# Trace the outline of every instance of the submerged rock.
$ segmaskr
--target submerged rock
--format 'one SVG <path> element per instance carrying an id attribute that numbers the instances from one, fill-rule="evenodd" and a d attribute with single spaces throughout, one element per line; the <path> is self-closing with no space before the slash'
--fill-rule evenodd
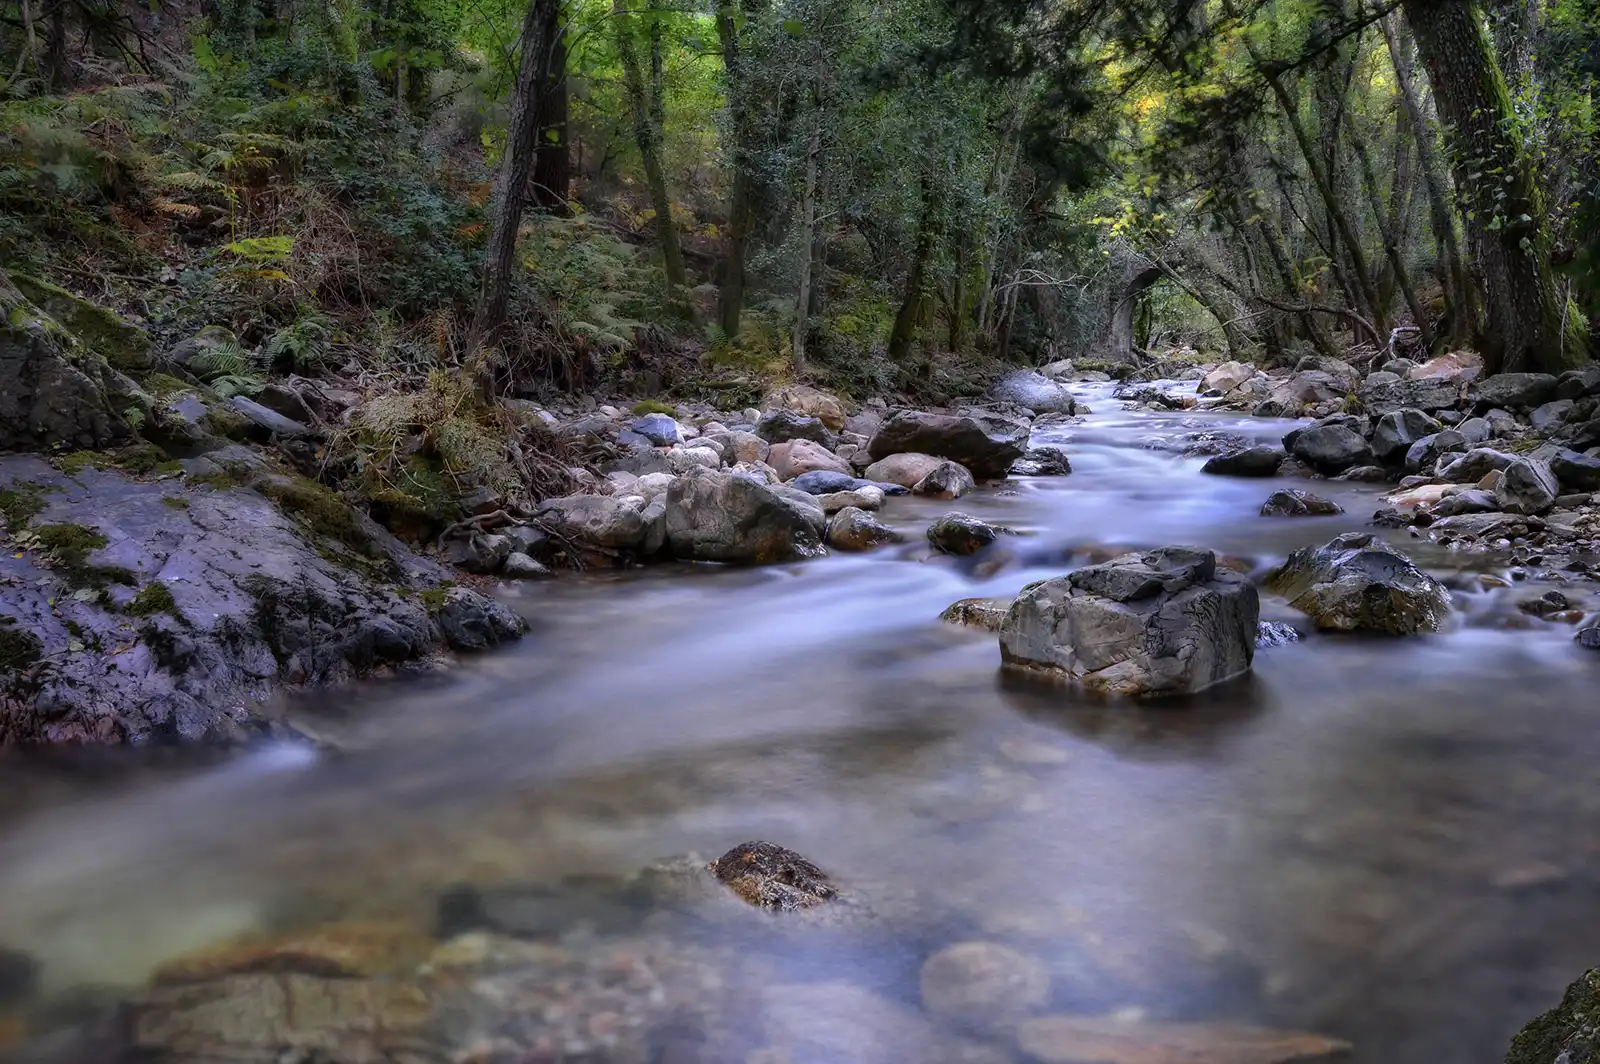
<path id="1" fill-rule="evenodd" d="M 829 546 L 845 551 L 865 551 L 881 546 L 903 542 L 904 537 L 900 533 L 883 524 L 864 510 L 851 506 L 836 512 L 828 523 L 827 540 Z"/>
<path id="2" fill-rule="evenodd" d="M 1004 530 L 965 513 L 951 512 L 941 516 L 929 527 L 926 534 L 929 543 L 942 553 L 959 556 L 975 554 L 995 541 Z"/>
<path id="3" fill-rule="evenodd" d="M 1010 472 L 1013 476 L 1058 476 L 1071 474 L 1072 470 L 1069 456 L 1065 449 L 1057 445 L 1041 445 L 1031 447 L 1025 452 L 1024 456 L 1013 463 Z"/>
<path id="4" fill-rule="evenodd" d="M 953 500 L 971 492 L 976 486 L 973 476 L 966 468 L 956 462 L 945 460 L 925 475 L 912 489 L 912 494 L 943 500 Z"/>
<path id="5" fill-rule="evenodd" d="M 961 463 L 976 477 L 984 479 L 1004 477 L 1014 461 L 1025 453 L 1029 435 L 1028 426 L 993 418 L 982 419 L 901 410 L 891 417 L 871 440 L 868 453 L 876 461 L 898 454 L 917 453 L 932 455 Z M 889 479 L 877 476 L 869 471 L 873 479 Z"/>
<path id="6" fill-rule="evenodd" d="M 999 632 L 1013 600 L 1008 598 L 972 598 L 958 601 L 945 609 L 940 615 L 940 620 L 955 625 Z"/>
<path id="7" fill-rule="evenodd" d="M 1170 1022 L 1118 1017 L 1062 1016 L 1039 1017 L 1021 1024 L 1017 1042 L 1030 1059 L 1045 1064 L 1209 1064 L 1302 1064 L 1344 1055 L 1352 1049 L 1348 1043 L 1311 1033 L 1265 1029 L 1230 1023 Z"/>
<path id="8" fill-rule="evenodd" d="M 1281 448 L 1262 445 L 1217 455 L 1209 459 L 1202 468 L 1202 472 L 1215 475 L 1264 478 L 1277 475 L 1279 467 L 1288 454 Z"/>
<path id="9" fill-rule="evenodd" d="M 1185 547 L 1170 547 L 1142 554 L 1133 554 L 1026 587 L 1013 604 L 999 634 L 1003 662 L 1009 667 L 1061 676 L 1094 691 L 1134 697 L 1196 692 L 1250 671 L 1257 635 L 1259 604 L 1256 590 L 1242 575 L 1217 568 L 1213 552 Z"/>
<path id="10" fill-rule="evenodd" d="M 1560 1004 L 1532 1021 L 1515 1036 L 1504 1064 L 1597 1064 L 1600 1060 L 1600 968 L 1588 972 L 1568 987 Z"/>
<path id="11" fill-rule="evenodd" d="M 981 1031 L 1002 1031 L 1044 1006 L 1049 998 L 1051 980 L 1046 966 L 1038 959 L 996 942 L 968 941 L 949 946 L 930 957 L 921 968 L 919 979 L 921 998 L 926 1011 L 963 1027 Z"/>
<path id="12" fill-rule="evenodd" d="M 1320 629 L 1393 635 L 1437 632 L 1443 625 L 1450 611 L 1449 593 L 1440 583 L 1415 566 L 1408 557 L 1368 533 L 1347 533 L 1320 547 L 1309 547 L 1293 553 L 1284 565 L 1267 578 L 1266 588 L 1287 598 L 1289 605 L 1310 617 Z"/>
<path id="13" fill-rule="evenodd" d="M 1259 512 L 1263 516 L 1329 516 L 1341 514 L 1345 511 L 1335 502 L 1301 489 L 1281 489 L 1270 495 Z"/>
<path id="14" fill-rule="evenodd" d="M 748 904 L 761 908 L 786 912 L 818 906 L 836 897 L 839 893 L 825 872 L 794 851 L 763 841 L 751 841 L 735 847 L 708 865 L 712 874 Z"/>

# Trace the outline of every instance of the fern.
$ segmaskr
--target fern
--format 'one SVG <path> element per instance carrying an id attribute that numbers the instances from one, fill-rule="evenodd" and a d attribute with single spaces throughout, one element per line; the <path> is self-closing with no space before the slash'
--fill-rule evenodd
<path id="1" fill-rule="evenodd" d="M 332 327 L 326 319 L 314 314 L 308 314 L 296 320 L 293 324 L 278 330 L 271 335 L 264 346 L 264 354 L 269 365 L 283 360 L 289 361 L 296 371 L 305 371 L 323 359 L 328 352 L 332 335 Z"/>

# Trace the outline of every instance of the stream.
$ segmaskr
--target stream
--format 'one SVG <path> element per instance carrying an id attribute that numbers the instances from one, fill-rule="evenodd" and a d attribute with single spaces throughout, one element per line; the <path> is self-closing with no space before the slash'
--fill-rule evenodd
<path id="1" fill-rule="evenodd" d="M 1383 486 L 1207 477 L 1183 449 L 1193 434 L 1274 442 L 1294 423 L 1231 414 L 1124 410 L 1105 384 L 1075 386 L 1094 414 L 1035 432 L 1034 443 L 1064 443 L 1075 467 L 1070 477 L 1014 480 L 951 503 L 891 498 L 880 516 L 908 536 L 908 546 L 751 571 L 674 565 L 505 588 L 533 628 L 522 644 L 435 675 L 298 700 L 285 711 L 321 744 L 275 746 L 236 756 L 32 754 L 0 760 L 0 942 L 40 958 L 43 996 L 132 990 L 163 960 L 246 929 L 331 919 L 399 919 L 431 927 L 440 894 L 453 885 L 603 881 L 675 853 L 715 856 L 748 839 L 767 839 L 800 852 L 844 883 L 867 880 L 921 908 L 925 936 L 830 958 L 827 978 L 851 980 L 915 1006 L 918 970 L 929 949 L 971 937 L 1002 941 L 1039 957 L 1052 972 L 1052 1011 L 1231 1021 L 1320 1032 L 1353 1042 L 1357 1064 L 1498 1063 L 1512 1035 L 1600 957 L 1600 656 L 1576 647 L 1570 627 L 1525 618 L 1513 604 L 1536 580 L 1482 590 L 1478 573 L 1508 574 L 1509 560 L 1455 554 L 1388 532 L 1458 593 L 1454 626 L 1439 636 L 1390 640 L 1315 636 L 1258 652 L 1252 677 L 1178 704 L 1111 705 L 1001 675 L 994 635 L 940 624 L 940 610 L 962 597 L 1012 595 L 1024 584 L 1127 548 L 1196 543 L 1259 570 L 1300 547 L 1367 524 Z M 949 508 L 1017 529 L 1004 566 L 926 556 L 922 529 Z M 1303 486 L 1342 503 L 1345 517 L 1270 519 L 1256 513 L 1272 489 Z M 1296 621 L 1282 602 L 1263 597 L 1263 618 Z"/>

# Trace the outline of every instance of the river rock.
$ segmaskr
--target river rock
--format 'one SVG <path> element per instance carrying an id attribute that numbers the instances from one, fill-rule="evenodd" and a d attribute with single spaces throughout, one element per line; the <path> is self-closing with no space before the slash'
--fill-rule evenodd
<path id="1" fill-rule="evenodd" d="M 1575 635 L 1575 641 L 1581 646 L 1587 649 L 1600 650 L 1600 623 L 1589 623 L 1577 631 Z"/>
<path id="2" fill-rule="evenodd" d="M 1446 380 L 1424 380 L 1406 379 L 1397 383 L 1377 386 L 1366 390 L 1362 397 L 1364 407 L 1369 415 L 1378 416 L 1401 409 L 1412 408 L 1434 413 L 1451 410 L 1461 403 L 1461 385 Z"/>
<path id="3" fill-rule="evenodd" d="M 805 417 L 820 420 L 830 431 L 837 432 L 844 430 L 848 412 L 846 406 L 837 396 L 805 384 L 791 384 L 778 389 L 768 395 L 762 402 L 762 410 L 768 412 L 787 410 Z"/>
<path id="4" fill-rule="evenodd" d="M 1483 358 L 1472 352 L 1463 350 L 1440 355 L 1412 368 L 1407 374 L 1411 379 L 1422 381 L 1440 381 L 1455 384 L 1466 384 L 1479 378 L 1484 368 Z"/>
<path id="5" fill-rule="evenodd" d="M 1325 375 L 1345 392 L 1353 391 L 1363 379 L 1362 374 L 1350 363 L 1340 359 L 1319 355 L 1306 355 L 1299 360 L 1295 367 L 1295 374 L 1321 373 Z"/>
<path id="6" fill-rule="evenodd" d="M 1349 1043 L 1307 1032 L 1264 1029 L 1226 1022 L 1169 1022 L 1117 1015 L 1103 1017 L 1062 1015 L 1029 1019 L 1018 1028 L 1017 1041 L 1028 1058 L 1040 1064 L 1262 1064 L 1304 1064 L 1346 1055 L 1352 1048 Z"/>
<path id="7" fill-rule="evenodd" d="M 1284 622 L 1263 620 L 1258 625 L 1256 641 L 1256 649 L 1274 648 L 1300 642 L 1300 634 L 1293 626 Z"/>
<path id="8" fill-rule="evenodd" d="M 959 463 L 945 460 L 928 472 L 912 489 L 912 494 L 943 500 L 952 500 L 960 497 L 975 489 L 976 485 L 972 475 Z"/>
<path id="9" fill-rule="evenodd" d="M 1050 975 L 1041 960 L 996 942 L 966 941 L 944 948 L 924 962 L 919 978 L 922 1003 L 929 1013 L 963 1027 L 981 1031 L 1002 1031 L 1044 1006 L 1050 997 Z"/>
<path id="10" fill-rule="evenodd" d="M 513 545 L 508 536 L 478 533 L 447 541 L 442 547 L 441 556 L 447 563 L 475 574 L 491 574 L 499 571 L 503 563 L 512 551 Z"/>
<path id="11" fill-rule="evenodd" d="M 1220 364 L 1205 374 L 1200 381 L 1198 390 L 1206 395 L 1226 396 L 1255 376 L 1256 371 L 1254 367 L 1235 361 L 1228 361 Z"/>
<path id="12" fill-rule="evenodd" d="M 1496 491 L 1496 498 L 1501 510 L 1510 513 L 1526 515 L 1542 515 L 1552 509 L 1560 492 L 1559 484 L 1549 465 L 1542 460 L 1530 457 L 1518 459 L 1504 469 L 1502 479 Z"/>
<path id="13" fill-rule="evenodd" d="M 1064 448 L 1058 445 L 1039 445 L 1029 447 L 1023 457 L 1013 462 L 1010 472 L 1012 476 L 1054 476 L 1069 475 L 1072 471 L 1069 455 Z"/>
<path id="14" fill-rule="evenodd" d="M 1303 516 L 1330 516 L 1344 513 L 1343 508 L 1330 500 L 1301 489 L 1281 489 L 1272 493 L 1260 509 L 1261 516 L 1278 517 Z"/>
<path id="15" fill-rule="evenodd" d="M 983 479 L 1004 477 L 1014 461 L 1025 453 L 1029 434 L 1027 426 L 1001 420 L 902 411 L 895 414 L 871 440 L 868 453 L 876 461 L 895 455 L 913 453 L 933 455 L 961 463 L 976 477 Z M 871 479 L 892 479 L 874 474 L 869 470 Z"/>
<path id="16" fill-rule="evenodd" d="M 865 477 L 869 482 L 892 484 L 909 490 L 941 465 L 945 460 L 932 455 L 915 453 L 901 453 L 874 462 L 865 469 Z"/>
<path id="17" fill-rule="evenodd" d="M 712 874 L 738 897 L 753 906 L 778 912 L 789 912 L 818 906 L 836 898 L 839 892 L 825 872 L 794 851 L 763 841 L 751 841 L 735 847 L 708 865 Z"/>
<path id="18" fill-rule="evenodd" d="M 1558 398 L 1574 400 L 1592 396 L 1600 396 L 1600 365 L 1591 364 L 1579 369 L 1567 371 L 1560 375 L 1557 392 Z"/>
<path id="19" fill-rule="evenodd" d="M 535 518 L 554 535 L 581 550 L 617 551 L 626 552 L 637 551 L 643 544 L 647 530 L 641 511 L 614 496 L 578 495 L 548 499 L 535 510 Z"/>
<path id="20" fill-rule="evenodd" d="M 1569 399 L 1557 399 L 1539 406 L 1530 413 L 1529 421 L 1535 431 L 1544 435 L 1550 435 L 1561 427 L 1573 413 L 1576 405 L 1574 401 Z"/>
<path id="21" fill-rule="evenodd" d="M 235 412 L 243 416 L 250 427 L 251 438 L 264 442 L 274 437 L 295 438 L 311 435 L 313 431 L 309 426 L 293 420 L 247 397 L 235 395 L 228 400 L 229 407 Z"/>
<path id="22" fill-rule="evenodd" d="M 940 615 L 940 621 L 965 627 L 972 627 L 994 632 L 999 631 L 1013 600 L 1008 598 L 972 598 L 958 601 L 945 609 Z"/>
<path id="23" fill-rule="evenodd" d="M 526 553 L 514 551 L 505 558 L 500 570 L 502 576 L 511 579 L 538 579 L 552 575 L 550 569 Z"/>
<path id="24" fill-rule="evenodd" d="M 1013 604 L 999 634 L 1003 661 L 1009 668 L 1049 673 L 1107 694 L 1133 697 L 1193 693 L 1250 671 L 1260 615 L 1256 588 L 1243 575 L 1217 568 L 1213 552 L 1185 547 L 1169 547 L 1141 554 L 1133 554 L 1026 587 Z"/>
<path id="25" fill-rule="evenodd" d="M 951 512 L 940 516 L 928 529 L 926 535 L 930 544 L 942 553 L 959 556 L 975 554 L 995 541 L 1002 530 L 965 513 Z"/>
<path id="26" fill-rule="evenodd" d="M 1402 460 L 1409 449 L 1417 440 L 1442 431 L 1443 427 L 1439 421 L 1420 410 L 1410 408 L 1391 412 L 1380 417 L 1375 424 L 1371 444 L 1374 455 L 1380 462 L 1393 463 Z"/>
<path id="27" fill-rule="evenodd" d="M 778 444 L 799 439 L 808 440 L 830 450 L 837 444 L 837 440 L 826 424 L 816 417 L 804 416 L 786 409 L 779 409 L 763 415 L 756 426 L 755 435 L 771 444 Z"/>
<path id="28" fill-rule="evenodd" d="M 0 945 L 0 1010 L 23 1003 L 32 997 L 38 989 L 40 966 L 37 960 L 29 954 Z"/>
<path id="29" fill-rule="evenodd" d="M 1285 436 L 1285 445 L 1293 454 L 1318 471 L 1326 473 L 1336 473 L 1348 468 L 1369 462 L 1374 454 L 1362 435 L 1346 422 L 1327 420 Z"/>
<path id="30" fill-rule="evenodd" d="M 1517 456 L 1492 449 L 1479 447 L 1446 461 L 1440 460 L 1437 470 L 1437 476 L 1453 483 L 1478 483 L 1491 471 L 1502 471 L 1518 460 Z"/>
<path id="31" fill-rule="evenodd" d="M 1445 496 L 1430 508 L 1430 512 L 1436 519 L 1471 513 L 1484 513 L 1498 511 L 1500 507 L 1495 492 L 1474 488 Z"/>
<path id="32" fill-rule="evenodd" d="M 1463 420 L 1454 427 L 1464 436 L 1470 446 L 1477 446 L 1485 443 L 1494 436 L 1493 428 L 1488 419 L 1481 417 L 1471 417 Z"/>
<path id="33" fill-rule="evenodd" d="M 846 551 L 866 551 L 880 546 L 903 542 L 904 537 L 898 532 L 888 527 L 860 508 L 849 506 L 832 515 L 827 527 L 827 541 L 829 546 Z"/>
<path id="34" fill-rule="evenodd" d="M 811 510 L 771 486 L 735 472 L 695 469 L 674 481 L 668 492 L 666 504 L 667 539 L 674 554 L 682 559 L 750 564 L 760 564 L 797 560 L 821 554 L 826 519 L 818 506 Z"/>
<path id="35" fill-rule="evenodd" d="M 1076 403 L 1069 388 L 1055 380 L 1033 370 L 1019 370 L 1008 375 L 990 389 L 990 397 L 997 402 L 1008 403 L 1023 407 L 1035 414 L 1053 413 L 1071 415 L 1076 412 Z"/>
<path id="36" fill-rule="evenodd" d="M 1510 410 L 1528 410 L 1555 399 L 1560 381 L 1549 373 L 1498 373 L 1481 380 L 1474 386 L 1473 394 L 1476 405 L 1480 411 L 1495 408 Z"/>
<path id="37" fill-rule="evenodd" d="M 1407 473 L 1431 472 L 1435 469 L 1440 458 L 1447 454 L 1464 452 L 1469 448 L 1466 439 L 1459 431 L 1448 429 L 1424 437 L 1413 443 L 1406 453 L 1403 466 Z"/>
<path id="38" fill-rule="evenodd" d="M 850 507 L 868 511 L 875 511 L 881 508 L 885 500 L 885 494 L 881 488 L 873 485 L 867 485 L 859 488 L 816 496 L 818 503 L 826 514 L 833 514 Z"/>
<path id="39" fill-rule="evenodd" d="M 1594 457 L 1569 449 L 1561 448 L 1553 451 L 1549 459 L 1550 468 L 1564 490 L 1572 492 L 1586 492 L 1600 490 L 1600 457 Z"/>
<path id="40" fill-rule="evenodd" d="M 777 472 L 781 480 L 790 481 L 801 475 L 819 471 L 854 477 L 854 472 L 849 463 L 818 443 L 808 439 L 795 439 L 772 445 L 767 461 Z"/>
<path id="41" fill-rule="evenodd" d="M 1586 973 L 1567 988 L 1559 1005 L 1533 1020 L 1513 1038 L 1504 1064 L 1597 1064 L 1600 1060 L 1600 968 Z"/>
<path id="42" fill-rule="evenodd" d="M 1394 635 L 1436 632 L 1442 627 L 1451 607 L 1447 589 L 1414 565 L 1408 557 L 1368 533 L 1346 533 L 1319 547 L 1307 547 L 1293 553 L 1284 565 L 1266 578 L 1266 588 L 1287 598 L 1289 605 L 1310 617 L 1320 629 Z"/>
<path id="43" fill-rule="evenodd" d="M 682 428 L 676 419 L 665 413 L 649 413 L 634 419 L 629 426 L 629 430 L 648 441 L 652 446 L 665 447 L 685 442 Z"/>
<path id="44" fill-rule="evenodd" d="M 1276 447 L 1261 445 L 1214 456 L 1206 461 L 1202 469 L 1203 473 L 1241 477 L 1271 477 L 1276 475 L 1280 465 L 1288 455 L 1284 450 Z"/>
<path id="45" fill-rule="evenodd" d="M 699 467 L 718 469 L 724 464 L 719 450 L 711 446 L 695 446 L 676 446 L 666 452 L 669 470 L 678 476 L 692 468 Z"/>
<path id="46" fill-rule="evenodd" d="M 450 646 L 459 650 L 480 652 L 520 637 L 527 629 L 526 623 L 505 606 L 468 588 L 456 587 L 446 591 L 442 602 L 433 612 L 433 617 Z"/>

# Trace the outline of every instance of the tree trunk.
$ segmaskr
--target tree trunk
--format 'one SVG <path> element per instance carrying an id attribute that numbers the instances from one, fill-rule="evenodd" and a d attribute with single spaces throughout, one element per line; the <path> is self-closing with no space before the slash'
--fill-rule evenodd
<path id="1" fill-rule="evenodd" d="M 558 0 L 530 0 L 522 30 L 520 62 L 506 144 L 494 191 L 491 229 L 486 254 L 482 289 L 475 317 L 470 347 L 473 353 L 496 346 L 506 319 L 518 235 L 529 183 L 535 160 L 538 131 L 539 97 L 547 81 L 550 50 L 544 33 L 549 24 L 548 11 Z"/>
<path id="2" fill-rule="evenodd" d="M 651 89 L 659 85 L 659 19 L 652 22 L 652 80 L 647 86 L 638 52 L 632 15 L 628 11 L 627 0 L 613 0 L 613 21 L 631 112 L 634 136 L 645 172 L 655 218 L 670 298 L 675 299 L 689 286 L 676 224 L 672 217 L 662 152 L 662 130 L 656 119 L 664 106 L 660 100 L 651 100 Z"/>
<path id="3" fill-rule="evenodd" d="M 806 351 L 809 329 L 813 265 L 817 220 L 817 192 L 819 159 L 822 149 L 822 116 L 819 105 L 808 140 L 801 205 L 801 224 L 802 248 L 800 274 L 797 293 L 795 322 L 792 337 L 792 357 L 796 375 L 804 375 L 808 370 Z"/>
<path id="4" fill-rule="evenodd" d="M 718 310 L 719 322 L 724 335 L 731 341 L 739 336 L 746 288 L 746 258 L 753 222 L 753 174 L 751 113 L 747 73 L 744 68 L 745 59 L 740 44 L 737 13 L 733 4 L 724 2 L 717 6 L 716 23 L 723 54 L 727 83 L 727 96 L 732 137 L 731 180 Z"/>
<path id="5" fill-rule="evenodd" d="M 1474 0 L 1440 4 L 1424 0 L 1405 0 L 1404 6 L 1443 121 L 1449 132 L 1457 189 L 1467 213 L 1467 229 L 1474 256 L 1484 276 L 1487 310 L 1484 353 L 1487 371 L 1560 371 L 1586 358 L 1586 338 L 1578 318 L 1560 295 L 1550 261 L 1550 236 L 1543 201 L 1518 132 L 1510 98 Z"/>
<path id="6" fill-rule="evenodd" d="M 1420 340 L 1425 350 L 1431 348 L 1432 340 L 1431 329 L 1424 310 L 1417 296 L 1401 251 L 1400 236 L 1389 224 L 1384 211 L 1369 153 L 1359 137 L 1352 137 L 1352 143 L 1357 156 L 1362 179 L 1383 242 L 1388 264 L 1416 326 L 1420 331 Z M 1393 197 L 1398 200 L 1402 194 L 1397 186 Z"/>
<path id="7" fill-rule="evenodd" d="M 1427 192 L 1431 224 L 1443 263 L 1444 283 L 1449 319 L 1444 336 L 1452 347 L 1469 342 L 1477 331 L 1477 301 L 1474 286 L 1457 237 L 1454 215 L 1449 204 L 1449 177 L 1433 141 L 1433 124 L 1427 120 L 1417 91 L 1409 57 L 1395 27 L 1394 16 L 1390 15 L 1379 21 L 1396 75 L 1401 102 L 1411 130 Z"/>
<path id="8" fill-rule="evenodd" d="M 61 92 L 67 85 L 66 29 L 66 16 L 67 0 L 57 0 L 50 12 L 45 52 L 46 82 L 51 92 Z"/>
<path id="9" fill-rule="evenodd" d="M 562 3 L 551 3 L 545 30 L 549 44 L 549 77 L 541 94 L 538 119 L 539 136 L 533 180 L 533 199 L 538 208 L 552 214 L 564 216 L 570 213 L 569 201 L 571 178 L 571 148 L 568 135 L 569 103 L 569 85 L 567 73 L 567 32 Z"/>
<path id="10" fill-rule="evenodd" d="M 1148 266 L 1135 269 L 1122 285 L 1113 288 L 1109 320 L 1104 347 L 1106 358 L 1121 362 L 1137 363 L 1134 323 L 1135 314 L 1144 295 L 1164 274 L 1158 266 Z"/>
<path id="11" fill-rule="evenodd" d="M 902 302 L 891 331 L 888 346 L 888 357 L 892 363 L 902 364 L 917 336 L 922 314 L 925 291 L 927 265 L 931 256 L 937 219 L 937 191 L 932 180 L 925 176 L 922 181 L 923 210 L 919 219 L 917 236 Z"/>

